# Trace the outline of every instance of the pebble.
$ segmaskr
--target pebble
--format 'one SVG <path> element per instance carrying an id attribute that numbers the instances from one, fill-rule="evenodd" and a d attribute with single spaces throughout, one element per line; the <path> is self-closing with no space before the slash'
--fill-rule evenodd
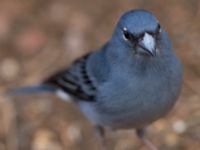
<path id="1" fill-rule="evenodd" d="M 47 39 L 46 35 L 39 29 L 33 27 L 29 27 L 17 35 L 16 38 L 14 45 L 16 46 L 16 50 L 21 53 L 26 55 L 30 55 L 39 51 L 45 46 Z"/>
<path id="2" fill-rule="evenodd" d="M 12 80 L 16 78 L 19 73 L 20 67 L 19 63 L 14 59 L 12 58 L 6 58 L 1 62 L 0 69 L 0 76 L 5 80 Z"/>
<path id="3" fill-rule="evenodd" d="M 82 139 L 82 135 L 80 126 L 78 125 L 74 125 L 74 124 L 70 126 L 69 126 L 67 130 L 67 135 L 70 141 L 75 142 L 73 143 L 80 141 Z"/>
<path id="4" fill-rule="evenodd" d="M 177 134 L 169 132 L 165 134 L 165 144 L 171 147 L 172 147 L 176 146 L 179 142 L 179 138 Z"/>
<path id="5" fill-rule="evenodd" d="M 179 134 L 181 134 L 185 132 L 187 128 L 186 123 L 184 121 L 180 120 L 179 120 L 175 122 L 174 121 L 173 127 L 174 131 Z"/>
<path id="6" fill-rule="evenodd" d="M 54 133 L 49 130 L 45 129 L 41 129 L 37 131 L 36 132 L 36 133 L 34 137 L 32 145 L 32 149 L 30 150 L 62 150 L 62 146 L 57 142 L 59 141 L 54 140 L 55 136 Z"/>

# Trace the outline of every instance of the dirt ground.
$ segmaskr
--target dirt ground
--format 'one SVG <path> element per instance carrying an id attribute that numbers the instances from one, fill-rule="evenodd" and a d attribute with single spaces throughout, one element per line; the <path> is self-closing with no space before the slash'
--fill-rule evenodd
<path id="1" fill-rule="evenodd" d="M 148 130 L 148 137 L 162 150 L 200 150 L 200 18 L 200 1 L 196 0 L 170 0 L 166 1 L 158 0 L 111 0 L 107 1 L 97 0 L 34 0 L 0 0 L 0 92 L 3 93 L 8 89 L 25 85 L 36 84 L 54 72 L 69 65 L 73 60 L 82 55 L 99 47 L 110 37 L 116 23 L 121 13 L 127 10 L 138 8 L 142 8 L 152 11 L 159 19 L 162 25 L 168 32 L 174 45 L 175 50 L 184 65 L 184 82 L 181 95 L 177 104 L 167 117 L 160 120 L 151 125 Z M 11 98 L 4 96 L 0 96 L 0 150 L 100 150 L 101 148 L 92 126 L 73 104 L 60 101 L 57 97 L 49 95 L 42 95 L 40 96 L 27 96 Z M 107 132 L 107 139 L 110 150 L 146 150 L 146 148 L 135 135 L 134 130 L 127 131 Z"/>

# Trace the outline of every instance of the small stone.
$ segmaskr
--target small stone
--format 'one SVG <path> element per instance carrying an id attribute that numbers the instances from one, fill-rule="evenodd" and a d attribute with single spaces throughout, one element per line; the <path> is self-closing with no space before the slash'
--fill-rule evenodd
<path id="1" fill-rule="evenodd" d="M 32 145 L 32 150 L 62 150 L 62 146 L 54 139 L 55 135 L 50 130 L 44 129 L 39 129 L 41 130 L 37 131 L 34 137 Z"/>
<path id="2" fill-rule="evenodd" d="M 159 132 L 165 130 L 167 127 L 167 123 L 165 119 L 160 119 L 160 120 L 154 123 L 154 127 L 156 127 L 152 130 L 157 130 Z"/>
<path id="3" fill-rule="evenodd" d="M 168 146 L 172 146 L 172 147 L 177 145 L 179 142 L 179 137 L 174 133 L 167 133 L 165 136 L 165 142 Z"/>
<path id="4" fill-rule="evenodd" d="M 70 141 L 71 140 L 73 142 L 75 142 L 80 141 L 82 137 L 81 130 L 80 126 L 76 125 L 72 125 L 68 127 L 67 131 L 67 135 Z"/>
<path id="5" fill-rule="evenodd" d="M 15 43 L 16 49 L 17 51 L 27 55 L 30 55 L 39 51 L 44 47 L 47 40 L 47 38 L 45 34 L 39 29 L 35 29 L 34 27 L 30 27 L 29 29 L 24 29 L 24 31 L 23 31 L 16 36 L 16 39 L 14 45 Z"/>
<path id="6" fill-rule="evenodd" d="M 19 72 L 20 68 L 19 64 L 15 59 L 11 58 L 7 58 L 3 60 L 1 64 L 0 69 L 1 76 L 3 79 L 10 80 L 15 79 Z"/>
<path id="7" fill-rule="evenodd" d="M 187 127 L 185 122 L 181 120 L 177 120 L 179 121 L 174 122 L 173 127 L 174 131 L 180 134 L 184 133 L 186 131 Z"/>

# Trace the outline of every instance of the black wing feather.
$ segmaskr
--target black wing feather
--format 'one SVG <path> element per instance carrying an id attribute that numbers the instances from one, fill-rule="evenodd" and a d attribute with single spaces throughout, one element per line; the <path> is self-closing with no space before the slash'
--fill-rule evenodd
<path id="1" fill-rule="evenodd" d="M 87 67 L 86 65 L 89 55 L 86 56 L 76 61 L 75 62 L 68 70 L 64 70 L 52 76 L 45 81 L 44 80 L 44 84 L 47 84 L 58 88 L 68 93 L 74 97 L 80 100 L 89 101 L 95 101 L 95 96 L 96 88 L 88 75 L 87 71 Z"/>

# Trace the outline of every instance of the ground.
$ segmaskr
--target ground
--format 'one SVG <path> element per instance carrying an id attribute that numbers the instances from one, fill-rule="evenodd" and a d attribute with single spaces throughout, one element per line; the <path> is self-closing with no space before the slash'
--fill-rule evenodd
<path id="1" fill-rule="evenodd" d="M 199 20 L 200 16 L 200 1 L 196 0 L 182 0 L 178 1 L 172 0 L 165 1 L 155 0 L 112 0 L 108 1 L 96 0 L 78 0 L 74 1 L 70 0 L 31 0 L 27 1 L 23 0 L 0 0 L 0 92 L 2 93 L 11 88 L 38 83 L 54 72 L 69 65 L 76 58 L 101 46 L 110 36 L 118 19 L 122 12 L 132 9 L 141 8 L 152 11 L 159 19 L 162 25 L 168 32 L 174 46 L 175 51 L 182 62 L 184 67 L 184 82 L 180 98 L 177 104 L 167 117 L 156 122 L 149 127 L 148 137 L 162 150 L 199 150 L 200 144 L 200 60 L 200 24 Z M 92 126 L 88 121 L 79 111 L 75 105 L 61 101 L 57 98 L 50 95 L 34 96 L 25 96 L 12 98 L 0 95 L 0 150 L 100 150 L 100 145 L 95 135 L 95 131 Z M 127 131 L 107 132 L 107 138 L 110 150 L 147 150 L 135 135 L 134 130 Z"/>

